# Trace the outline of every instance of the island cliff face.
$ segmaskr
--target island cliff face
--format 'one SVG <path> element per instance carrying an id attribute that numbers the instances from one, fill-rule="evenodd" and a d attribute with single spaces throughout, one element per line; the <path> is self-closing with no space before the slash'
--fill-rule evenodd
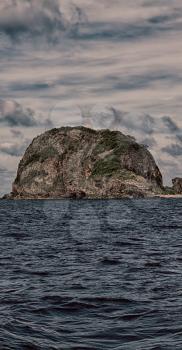
<path id="1" fill-rule="evenodd" d="M 15 199 L 28 198 L 38 199 L 47 198 L 112 198 L 152 196 L 155 192 L 162 188 L 162 176 L 152 156 L 145 146 L 137 144 L 133 137 L 125 135 L 118 131 L 104 130 L 94 130 L 83 127 L 63 127 L 58 129 L 53 129 L 35 138 L 27 149 L 19 165 L 16 179 L 13 184 L 12 191 L 10 197 Z"/>

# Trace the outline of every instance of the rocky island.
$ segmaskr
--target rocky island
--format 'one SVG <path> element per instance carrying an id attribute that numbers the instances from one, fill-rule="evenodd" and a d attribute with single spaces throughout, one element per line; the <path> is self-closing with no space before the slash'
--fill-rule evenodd
<path id="1" fill-rule="evenodd" d="M 133 137 L 124 134 L 118 131 L 104 130 L 95 130 L 81 126 L 79 127 L 63 127 L 56 129 L 49 130 L 35 138 L 27 149 L 19 165 L 16 178 L 13 184 L 11 194 L 4 197 L 11 199 L 80 198 L 111 198 L 152 197 L 163 190 L 162 175 L 153 157 L 146 147 L 137 143 Z"/>

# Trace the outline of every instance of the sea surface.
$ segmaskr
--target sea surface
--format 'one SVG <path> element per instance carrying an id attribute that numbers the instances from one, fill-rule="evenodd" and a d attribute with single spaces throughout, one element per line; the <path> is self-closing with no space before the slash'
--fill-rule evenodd
<path id="1" fill-rule="evenodd" d="M 0 350 L 37 350 L 108 350 L 173 350 L 182 349 L 182 199 L 143 199 L 139 200 L 105 200 L 15 201 L 0 201 Z"/>

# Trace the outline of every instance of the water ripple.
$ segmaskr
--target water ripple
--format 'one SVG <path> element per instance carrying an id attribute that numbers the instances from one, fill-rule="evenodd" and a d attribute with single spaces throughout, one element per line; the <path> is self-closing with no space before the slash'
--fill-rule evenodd
<path id="1" fill-rule="evenodd" d="M 0 350 L 104 350 L 108 349 L 119 350 L 182 350 L 182 329 L 181 322 L 182 306 L 181 302 L 182 290 L 182 214 L 182 200 L 164 200 L 86 201 L 4 201 L 0 203 L 0 231 L 1 239 L 0 262 Z"/>

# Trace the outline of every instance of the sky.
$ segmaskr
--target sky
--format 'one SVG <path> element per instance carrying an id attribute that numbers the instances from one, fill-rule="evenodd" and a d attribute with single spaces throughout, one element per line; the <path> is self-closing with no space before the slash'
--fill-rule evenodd
<path id="1" fill-rule="evenodd" d="M 18 164 L 26 148 L 34 137 L 48 129 L 65 125 L 83 125 L 95 128 L 108 128 L 120 130 L 135 137 L 137 141 L 148 146 L 162 172 L 165 184 L 171 184 L 171 178 L 182 175 L 182 44 L 182 2 L 178 0 L 65 0 L 0 0 L 0 72 L 1 76 L 0 93 L 0 195 L 11 191 L 11 184 L 16 174 Z"/>

